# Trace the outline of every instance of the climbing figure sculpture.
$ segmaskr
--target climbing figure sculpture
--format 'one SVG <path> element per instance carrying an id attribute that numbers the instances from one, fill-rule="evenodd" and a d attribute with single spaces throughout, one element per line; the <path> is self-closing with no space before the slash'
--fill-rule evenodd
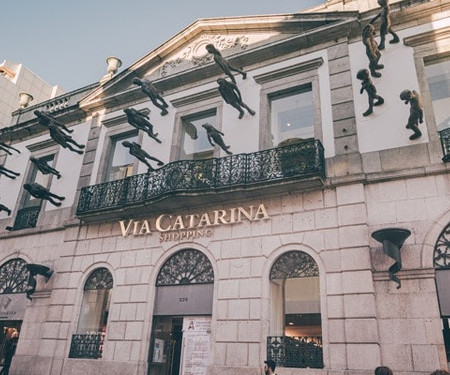
<path id="1" fill-rule="evenodd" d="M 205 129 L 207 133 L 207 138 L 210 144 L 213 146 L 216 144 L 229 155 L 233 153 L 228 150 L 231 146 L 226 146 L 222 138 L 225 135 L 213 126 L 207 123 L 206 123 L 201 126 Z M 212 142 L 214 141 L 215 143 Z"/>
<path id="2" fill-rule="evenodd" d="M 29 272 L 28 283 L 28 287 L 29 287 L 26 293 L 26 298 L 30 300 L 32 300 L 31 295 L 35 294 L 37 282 L 35 278 L 38 274 L 45 277 L 47 281 L 52 276 L 53 272 L 49 267 L 43 265 L 30 263 L 25 265 L 25 266 Z"/>
<path id="3" fill-rule="evenodd" d="M 129 148 L 129 153 L 145 164 L 148 168 L 149 171 L 153 171 L 155 170 L 150 164 L 147 160 L 148 159 L 155 161 L 160 166 L 164 165 L 164 163 L 160 160 L 148 154 L 146 151 L 142 150 L 141 146 L 134 142 L 124 141 L 123 140 L 122 145 L 125 147 Z"/>
<path id="4" fill-rule="evenodd" d="M 9 208 L 2 204 L 0 204 L 0 212 L 3 211 L 7 212 L 7 215 L 10 216 L 11 212 L 11 210 Z"/>
<path id="5" fill-rule="evenodd" d="M 40 124 L 48 127 L 50 123 L 58 127 L 59 127 L 68 133 L 72 133 L 74 131 L 64 126 L 66 125 L 57 120 L 53 117 L 42 111 L 36 110 L 35 109 L 34 113 L 37 117 Z"/>
<path id="6" fill-rule="evenodd" d="M 2 174 L 11 179 L 14 179 L 18 176 L 20 176 L 20 173 L 15 172 L 6 168 L 6 167 L 0 165 L 0 175 Z"/>
<path id="7" fill-rule="evenodd" d="M 400 40 L 397 34 L 392 30 L 390 18 L 390 11 L 389 0 L 377 0 L 378 4 L 382 7 L 381 12 L 370 21 L 370 24 L 372 24 L 379 18 L 381 19 L 380 30 L 380 42 L 378 48 L 379 50 L 383 50 L 385 47 L 385 39 L 388 32 L 394 37 L 389 43 L 393 44 L 399 42 Z"/>
<path id="8" fill-rule="evenodd" d="M 134 84 L 140 86 L 142 91 L 149 97 L 153 104 L 161 110 L 161 116 L 168 114 L 167 109 L 169 105 L 167 103 L 158 91 L 153 85 L 150 81 L 144 79 L 142 80 L 138 78 L 134 78 L 132 81 Z"/>
<path id="9" fill-rule="evenodd" d="M 255 111 L 250 108 L 242 101 L 242 97 L 237 85 L 222 78 L 220 78 L 216 81 L 219 85 L 218 89 L 225 102 L 229 104 L 238 110 L 239 114 L 238 118 L 240 119 L 244 116 L 244 112 L 242 107 L 246 109 L 253 116 L 255 115 Z"/>
<path id="10" fill-rule="evenodd" d="M 363 114 L 363 116 L 367 116 L 373 113 L 373 106 L 378 106 L 384 104 L 384 99 L 380 96 L 377 93 L 376 87 L 373 83 L 372 79 L 370 78 L 369 69 L 360 69 L 357 74 L 357 79 L 361 80 L 361 85 L 360 94 L 366 91 L 368 95 L 369 107 Z M 375 101 L 376 98 L 376 103 Z"/>
<path id="11" fill-rule="evenodd" d="M 412 140 L 419 138 L 422 134 L 418 127 L 419 123 L 423 123 L 423 106 L 420 94 L 413 90 L 414 91 L 407 90 L 403 90 L 400 95 L 400 99 L 405 101 L 405 104 L 410 104 L 410 113 L 406 127 L 407 129 L 411 129 L 414 133 L 408 139 Z"/>
<path id="12" fill-rule="evenodd" d="M 366 49 L 366 54 L 369 60 L 369 69 L 372 77 L 381 77 L 381 73 L 380 73 L 375 70 L 379 69 L 383 69 L 385 65 L 379 64 L 379 59 L 381 58 L 381 54 L 379 50 L 378 45 L 374 37 L 375 33 L 375 27 L 370 23 L 364 27 L 362 34 L 362 40 L 364 45 Z"/>
<path id="13" fill-rule="evenodd" d="M 13 155 L 12 154 L 9 150 L 13 150 L 20 154 L 21 152 L 17 149 L 9 145 L 8 145 L 0 140 L 0 150 L 2 150 L 9 154 L 9 155 Z"/>
<path id="14" fill-rule="evenodd" d="M 152 138 L 159 143 L 163 143 L 157 138 L 158 133 L 153 133 L 153 125 L 150 123 L 148 115 L 145 115 L 133 108 L 127 108 L 123 110 L 125 113 L 129 124 L 139 130 L 142 130 L 148 134 Z"/>
<path id="15" fill-rule="evenodd" d="M 235 67 L 224 58 L 219 50 L 217 50 L 213 44 L 209 44 L 205 47 L 208 52 L 212 54 L 214 60 L 224 72 L 231 80 L 236 85 L 236 81 L 231 71 L 239 72 L 242 76 L 244 80 L 248 74 L 241 69 Z"/>
<path id="16" fill-rule="evenodd" d="M 61 206 L 62 203 L 56 201 L 52 198 L 55 198 L 62 201 L 66 197 L 62 197 L 50 192 L 48 189 L 39 184 L 34 182 L 35 183 L 28 183 L 22 186 L 32 195 L 32 196 L 38 199 L 47 200 L 51 203 L 56 206 Z"/>
<path id="17" fill-rule="evenodd" d="M 41 173 L 46 174 L 51 174 L 56 175 L 59 180 L 61 176 L 61 175 L 59 171 L 52 167 L 43 159 L 42 158 L 38 159 L 34 157 L 30 157 L 30 161 L 36 166 Z"/>

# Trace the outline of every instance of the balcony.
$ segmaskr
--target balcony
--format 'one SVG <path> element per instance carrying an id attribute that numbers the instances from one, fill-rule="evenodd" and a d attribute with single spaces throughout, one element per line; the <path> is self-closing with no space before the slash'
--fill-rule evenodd
<path id="1" fill-rule="evenodd" d="M 443 151 L 443 155 L 444 155 L 442 159 L 445 163 L 450 161 L 450 128 L 448 128 L 440 131 L 439 130 L 439 134 Z"/>
<path id="2" fill-rule="evenodd" d="M 155 171 L 130 177 L 120 180 L 89 186 L 82 189 L 77 209 L 77 216 L 86 221 L 92 221 L 104 218 L 118 218 L 129 212 L 135 216 L 140 213 L 145 213 L 205 205 L 212 202 L 226 203 L 232 200 L 275 194 L 296 190 L 321 187 L 325 176 L 325 164 L 323 147 L 319 140 L 309 140 L 302 143 L 248 154 L 238 154 L 225 157 L 200 160 L 186 160 L 173 162 Z M 183 199 L 173 199 L 182 195 Z"/>
<path id="3" fill-rule="evenodd" d="M 102 354 L 105 334 L 102 332 L 95 332 L 97 333 L 85 334 L 76 334 L 72 335 L 71 348 L 70 346 L 69 358 L 97 359 L 102 357 Z"/>
<path id="4" fill-rule="evenodd" d="M 269 336 L 267 339 L 267 358 L 274 360 L 278 367 L 301 368 L 324 368 L 323 360 L 322 337 L 318 336 L 305 336 L 299 337 L 277 336 Z"/>
<path id="5" fill-rule="evenodd" d="M 17 212 L 13 227 L 6 227 L 6 229 L 12 231 L 24 229 L 29 228 L 35 228 L 36 226 L 39 215 L 41 209 L 41 205 L 33 206 L 20 209 Z"/>

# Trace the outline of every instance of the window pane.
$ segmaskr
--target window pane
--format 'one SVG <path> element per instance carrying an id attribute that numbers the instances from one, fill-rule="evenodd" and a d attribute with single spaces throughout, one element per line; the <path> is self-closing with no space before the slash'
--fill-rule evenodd
<path id="1" fill-rule="evenodd" d="M 79 321 L 77 333 L 80 334 L 88 334 L 102 332 L 106 332 L 106 327 L 109 309 L 111 289 L 102 289 L 100 290 L 86 290 L 84 291 L 82 308 Z"/>
<path id="2" fill-rule="evenodd" d="M 125 148 L 122 144 L 123 141 L 135 142 L 137 139 L 137 135 L 127 136 L 129 137 L 118 138 L 113 140 L 112 151 L 110 159 L 109 172 L 107 177 L 107 181 L 111 181 L 125 178 L 126 177 L 132 175 L 133 169 L 134 157 L 129 153 L 129 149 Z"/>
<path id="3" fill-rule="evenodd" d="M 206 130 L 201 126 L 206 123 L 216 127 L 217 123 L 216 114 L 211 114 L 196 116 L 182 119 L 182 134 L 183 132 L 182 142 L 183 146 L 181 155 L 181 159 L 201 159 L 212 158 L 214 149 L 210 144 L 207 138 Z M 193 139 L 196 135 L 198 139 Z"/>
<path id="4" fill-rule="evenodd" d="M 314 137 L 314 115 L 313 100 L 311 88 L 308 88 L 282 95 L 271 96 L 271 123 L 272 145 L 276 146 L 282 141 L 291 138 L 298 138 L 305 139 Z"/>
<path id="5" fill-rule="evenodd" d="M 432 100 L 434 113 L 436 120 L 436 124 L 439 130 L 445 129 L 450 127 L 450 60 L 426 66 L 425 71 L 430 91 L 431 98 Z"/>

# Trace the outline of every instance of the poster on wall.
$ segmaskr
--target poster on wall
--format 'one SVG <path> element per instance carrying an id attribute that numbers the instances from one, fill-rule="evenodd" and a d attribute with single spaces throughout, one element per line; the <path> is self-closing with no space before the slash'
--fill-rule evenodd
<path id="1" fill-rule="evenodd" d="M 164 353 L 164 340 L 156 338 L 155 337 L 153 356 L 153 360 L 151 361 L 158 363 L 163 363 L 165 362 Z"/>
<path id="2" fill-rule="evenodd" d="M 210 344 L 211 321 L 210 317 L 185 317 L 183 321 L 183 352 L 181 370 L 182 368 L 181 375 L 205 375 L 208 363 L 209 364 Z"/>
<path id="3" fill-rule="evenodd" d="M 0 320 L 23 320 L 24 315 L 27 304 L 26 293 L 20 293 L 18 294 L 0 294 Z"/>

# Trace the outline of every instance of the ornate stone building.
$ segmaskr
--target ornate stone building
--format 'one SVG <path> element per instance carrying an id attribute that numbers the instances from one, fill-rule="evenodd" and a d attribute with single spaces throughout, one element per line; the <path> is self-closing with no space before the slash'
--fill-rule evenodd
<path id="1" fill-rule="evenodd" d="M 259 374 L 266 358 L 276 361 L 278 375 L 325 374 L 372 374 L 375 366 L 390 366 L 396 374 L 427 374 L 438 368 L 447 368 L 449 348 L 449 275 L 450 181 L 448 175 L 450 96 L 450 1 L 405 0 L 391 4 L 390 18 L 399 42 L 390 44 L 394 34 L 387 34 L 385 49 L 377 52 L 370 29 L 371 20 L 376 31 L 375 42 L 380 43 L 380 7 L 367 0 L 360 10 L 347 8 L 356 2 L 331 1 L 306 13 L 198 20 L 134 64 L 94 84 L 14 113 L 11 126 L 0 130 L 0 140 L 21 152 L 2 153 L 3 167 L 21 176 L 0 176 L 0 200 L 7 210 L 0 212 L 0 322 L 5 332 L 2 343 L 18 330 L 19 339 L 10 374 L 156 374 Z M 233 68 L 236 87 L 205 47 L 211 43 L 220 53 L 222 66 Z M 377 71 L 368 77 L 359 71 L 370 67 Z"/>

